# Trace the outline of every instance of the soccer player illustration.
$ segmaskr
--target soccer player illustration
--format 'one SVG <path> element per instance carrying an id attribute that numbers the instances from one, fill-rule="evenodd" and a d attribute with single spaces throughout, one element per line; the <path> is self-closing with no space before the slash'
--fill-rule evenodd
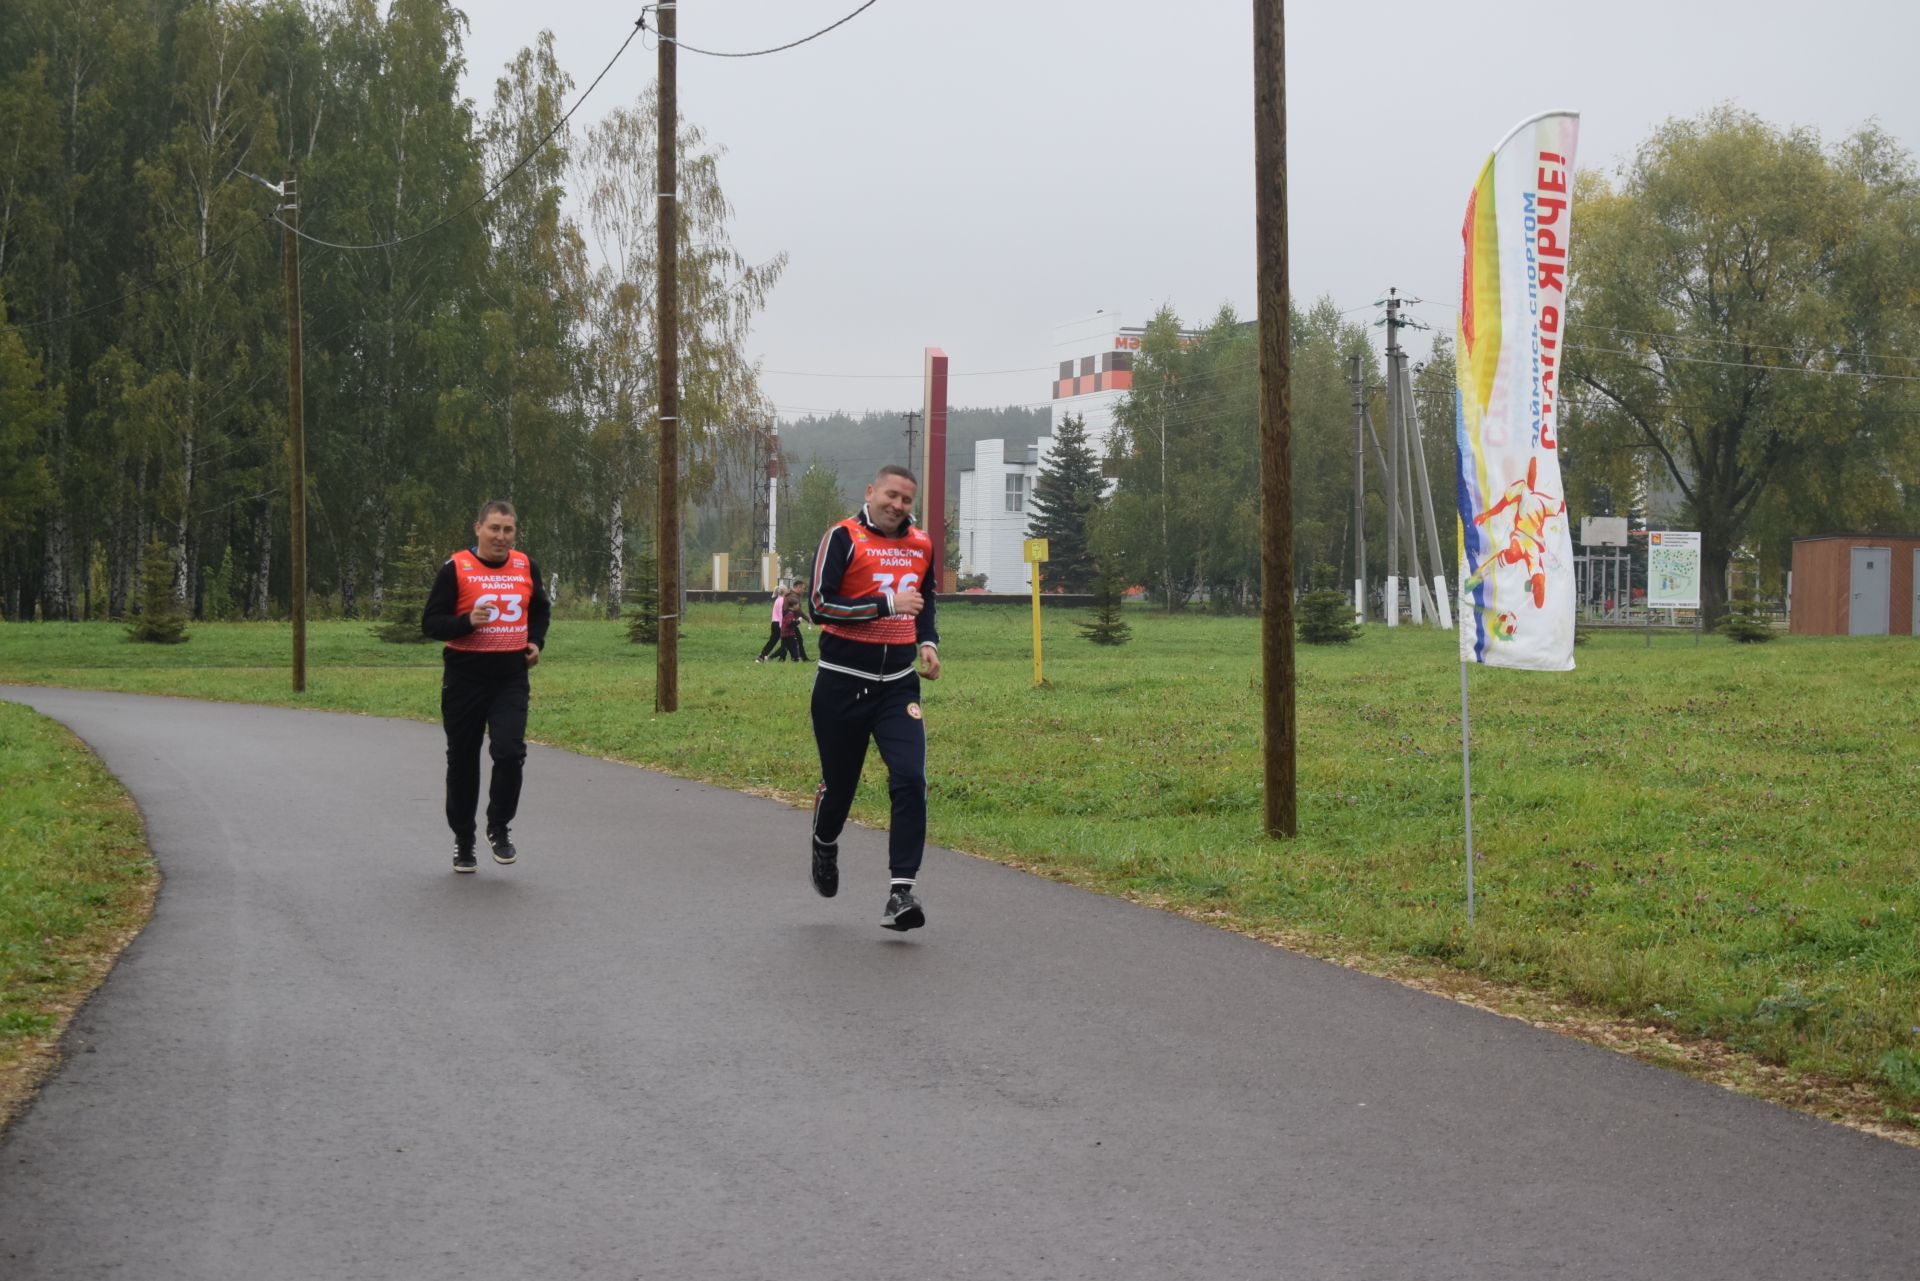
<path id="1" fill-rule="evenodd" d="M 1461 586 L 1467 591 L 1477 590 L 1496 563 L 1524 565 L 1535 607 L 1544 608 L 1547 582 L 1546 565 L 1548 553 L 1546 536 L 1551 520 L 1567 510 L 1565 499 L 1542 492 L 1537 487 L 1538 459 L 1529 459 L 1526 477 L 1509 484 L 1496 504 L 1473 517 L 1474 525 L 1489 526 L 1492 518 L 1512 507 L 1513 513 L 1505 547 L 1498 547 L 1485 558 Z"/>

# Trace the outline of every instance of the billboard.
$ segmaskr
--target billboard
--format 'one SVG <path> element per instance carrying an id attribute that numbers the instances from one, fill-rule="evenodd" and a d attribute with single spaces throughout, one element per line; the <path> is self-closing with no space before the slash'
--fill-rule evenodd
<path id="1" fill-rule="evenodd" d="M 1701 533 L 1685 531 L 1651 531 L 1648 536 L 1647 604 L 1648 608 L 1700 608 L 1701 554 Z"/>

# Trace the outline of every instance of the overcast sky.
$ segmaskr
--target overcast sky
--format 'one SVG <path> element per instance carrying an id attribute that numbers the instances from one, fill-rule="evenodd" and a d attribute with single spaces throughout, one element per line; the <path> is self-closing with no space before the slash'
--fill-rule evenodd
<path id="1" fill-rule="evenodd" d="M 720 169 L 738 247 L 755 262 L 785 250 L 791 263 L 749 341 L 779 415 L 917 407 L 922 348 L 940 345 L 951 356 L 955 405 L 1043 403 L 1049 390 L 1053 325 L 1103 308 L 1142 324 L 1162 302 L 1197 322 L 1225 303 L 1255 315 L 1250 0 L 976 0 L 968 4 L 884 0 L 817 41 L 765 58 L 679 57 L 679 111 L 727 150 Z M 1493 144 L 1521 117 L 1559 106 L 1583 113 L 1580 166 L 1616 170 L 1659 122 L 1732 102 L 1778 125 L 1812 126 L 1831 142 L 1873 119 L 1911 150 L 1920 149 L 1920 0 L 1594 0 L 1584 5 L 1487 0 L 1295 0 L 1287 6 L 1291 282 L 1302 305 L 1325 293 L 1362 315 L 1389 284 L 1436 303 L 1415 313 L 1450 329 L 1460 266 L 1459 227 L 1469 186 Z M 630 29 L 639 6 L 623 0 L 467 0 L 468 93 L 485 112 L 501 67 L 545 25 L 577 87 L 588 84 Z M 758 49 L 800 37 L 854 10 L 860 0 L 681 0 L 679 26 L 686 43 L 718 50 Z M 640 94 L 655 78 L 654 42 L 643 36 L 574 119 L 577 126 Z"/>

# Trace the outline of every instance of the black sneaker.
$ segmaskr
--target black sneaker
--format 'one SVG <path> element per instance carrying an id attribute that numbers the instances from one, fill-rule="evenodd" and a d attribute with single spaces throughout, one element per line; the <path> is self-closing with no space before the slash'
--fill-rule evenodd
<path id="1" fill-rule="evenodd" d="M 924 909 L 910 887 L 894 886 L 889 896 L 882 922 L 884 928 L 902 932 L 923 926 L 926 921 Z"/>
<path id="2" fill-rule="evenodd" d="M 820 896 L 830 898 L 837 894 L 839 879 L 837 865 L 837 844 L 826 844 L 813 837 L 811 841 L 812 854 L 811 869 L 812 884 Z"/>
<path id="3" fill-rule="evenodd" d="M 504 828 L 495 830 L 490 829 L 486 835 L 492 849 L 494 861 L 498 864 L 509 865 L 515 863 L 517 856 L 516 848 L 510 840 L 508 830 Z"/>
<path id="4" fill-rule="evenodd" d="M 453 861 L 453 868 L 458 873 L 473 873 L 477 867 L 477 863 L 472 845 L 460 845 L 456 849 Z"/>

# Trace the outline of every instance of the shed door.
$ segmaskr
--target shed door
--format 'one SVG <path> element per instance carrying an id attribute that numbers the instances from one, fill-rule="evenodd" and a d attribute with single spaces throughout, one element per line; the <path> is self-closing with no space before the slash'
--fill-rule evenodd
<path id="1" fill-rule="evenodd" d="M 1889 633 L 1891 583 L 1891 550 L 1887 548 L 1855 547 L 1851 549 L 1850 610 L 1849 635 L 1884 635 Z"/>

